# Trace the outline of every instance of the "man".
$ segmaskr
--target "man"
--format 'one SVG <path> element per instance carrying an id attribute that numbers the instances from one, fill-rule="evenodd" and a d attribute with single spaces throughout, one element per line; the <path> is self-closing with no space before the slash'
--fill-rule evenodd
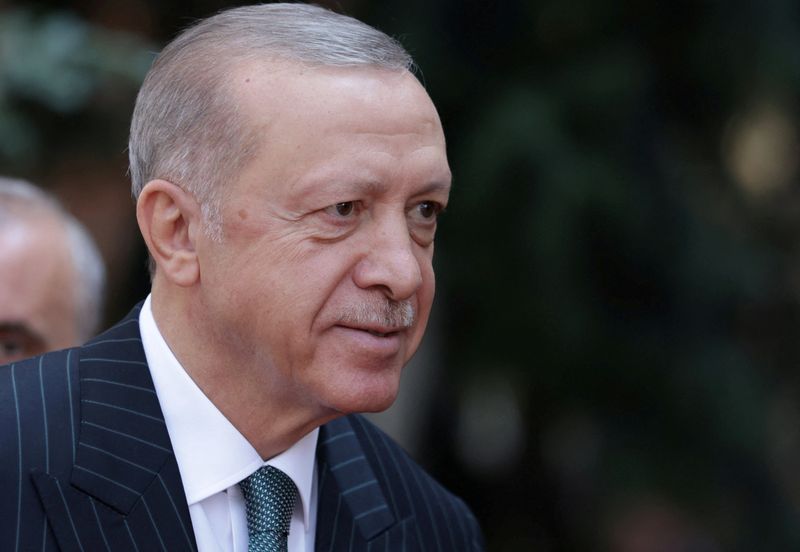
<path id="1" fill-rule="evenodd" d="M 62 208 L 54 198 L 28 182 L 0 177 L 0 365 L 49 351 L 77 345 L 89 339 L 97 329 L 101 316 L 104 278 L 104 265 L 97 249 L 89 235 L 79 222 Z"/>
<path id="2" fill-rule="evenodd" d="M 383 434 L 353 412 L 384 410 L 395 398 L 401 369 L 419 345 L 435 292 L 432 260 L 436 218 L 448 201 L 450 178 L 441 124 L 429 97 L 410 72 L 411 58 L 393 39 L 357 21 L 307 4 L 273 4 L 231 9 L 182 32 L 157 58 L 137 98 L 130 139 L 131 171 L 138 221 L 154 265 L 151 295 L 122 322 L 83 347 L 13 365 L 0 372 L 3 483 L 9 491 L 0 506 L 2 549 L 89 550 L 470 550 L 482 547 L 478 525 L 465 505 L 438 485 Z"/>

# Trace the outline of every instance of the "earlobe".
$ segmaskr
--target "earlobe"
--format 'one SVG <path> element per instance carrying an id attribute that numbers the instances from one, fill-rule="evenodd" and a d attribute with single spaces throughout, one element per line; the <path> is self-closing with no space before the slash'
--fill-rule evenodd
<path id="1" fill-rule="evenodd" d="M 199 265 L 195 246 L 196 228 L 201 223 L 200 208 L 193 196 L 175 184 L 164 180 L 153 180 L 146 184 L 139 196 L 137 203 L 137 221 L 151 255 L 157 266 L 157 273 L 176 285 L 187 287 L 195 284 L 199 279 Z"/>

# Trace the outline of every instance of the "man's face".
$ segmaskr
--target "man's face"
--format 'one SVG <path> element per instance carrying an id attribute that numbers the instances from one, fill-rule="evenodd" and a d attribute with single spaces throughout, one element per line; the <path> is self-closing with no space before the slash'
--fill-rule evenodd
<path id="1" fill-rule="evenodd" d="M 441 123 L 427 95 L 412 75 L 372 69 L 323 69 L 281 64 L 267 79 L 257 68 L 239 70 L 234 83 L 246 116 L 262 136 L 255 158 L 230 186 L 222 209 L 224 238 L 221 244 L 202 238 L 198 246 L 203 305 L 200 311 L 231 362 L 246 362 L 253 384 L 266 386 L 288 403 L 324 412 L 376 411 L 388 407 L 395 398 L 401 369 L 420 344 L 429 315 L 435 288 L 432 262 L 437 213 L 447 204 L 451 180 Z"/>
<path id="2" fill-rule="evenodd" d="M 8 363 L 52 350 L 76 345 L 78 340 L 76 328 L 74 282 L 73 271 L 64 239 L 64 229 L 60 223 L 43 216 L 28 220 L 10 221 L 0 226 L 0 364 Z"/>

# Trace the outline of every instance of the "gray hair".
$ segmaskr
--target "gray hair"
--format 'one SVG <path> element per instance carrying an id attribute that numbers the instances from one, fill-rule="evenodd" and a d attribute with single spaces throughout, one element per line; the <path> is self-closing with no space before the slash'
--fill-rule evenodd
<path id="1" fill-rule="evenodd" d="M 76 277 L 75 302 L 76 308 L 76 329 L 79 338 L 84 341 L 91 337 L 98 328 L 102 317 L 105 282 L 105 267 L 101 256 L 90 234 L 76 218 L 66 211 L 56 198 L 35 185 L 22 180 L 0 177 L 0 226 L 9 222 L 17 222 L 26 223 L 37 215 L 49 216 L 63 223 L 66 230 L 65 238 Z"/>
<path id="2" fill-rule="evenodd" d="M 258 135 L 232 100 L 227 78 L 236 66 L 249 61 L 291 61 L 316 66 L 349 67 L 376 67 L 394 71 L 413 70 L 413 59 L 397 40 L 357 20 L 314 5 L 282 3 L 274 3 L 229 9 L 200 22 L 182 32 L 157 57 L 139 92 L 132 120 L 129 144 L 130 170 L 133 197 L 137 199 L 146 182 L 159 178 L 173 182 L 190 192 L 201 205 L 206 231 L 213 239 L 222 239 L 220 209 L 224 193 L 223 183 L 239 172 L 256 151 Z"/>

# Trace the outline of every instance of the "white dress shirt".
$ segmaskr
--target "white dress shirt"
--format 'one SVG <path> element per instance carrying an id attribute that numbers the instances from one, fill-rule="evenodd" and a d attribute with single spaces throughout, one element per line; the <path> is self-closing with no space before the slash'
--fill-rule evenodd
<path id="1" fill-rule="evenodd" d="M 299 492 L 299 498 L 292 515 L 288 546 L 289 552 L 313 552 L 317 510 L 316 451 L 318 428 L 312 431 L 283 453 L 264 462 L 255 449 L 204 394 L 182 367 L 163 338 L 153 318 L 150 295 L 141 309 L 139 323 L 143 346 L 181 476 L 199 552 L 247 552 L 248 536 L 244 500 L 237 484 L 265 464 L 278 468 L 293 480 Z"/>

